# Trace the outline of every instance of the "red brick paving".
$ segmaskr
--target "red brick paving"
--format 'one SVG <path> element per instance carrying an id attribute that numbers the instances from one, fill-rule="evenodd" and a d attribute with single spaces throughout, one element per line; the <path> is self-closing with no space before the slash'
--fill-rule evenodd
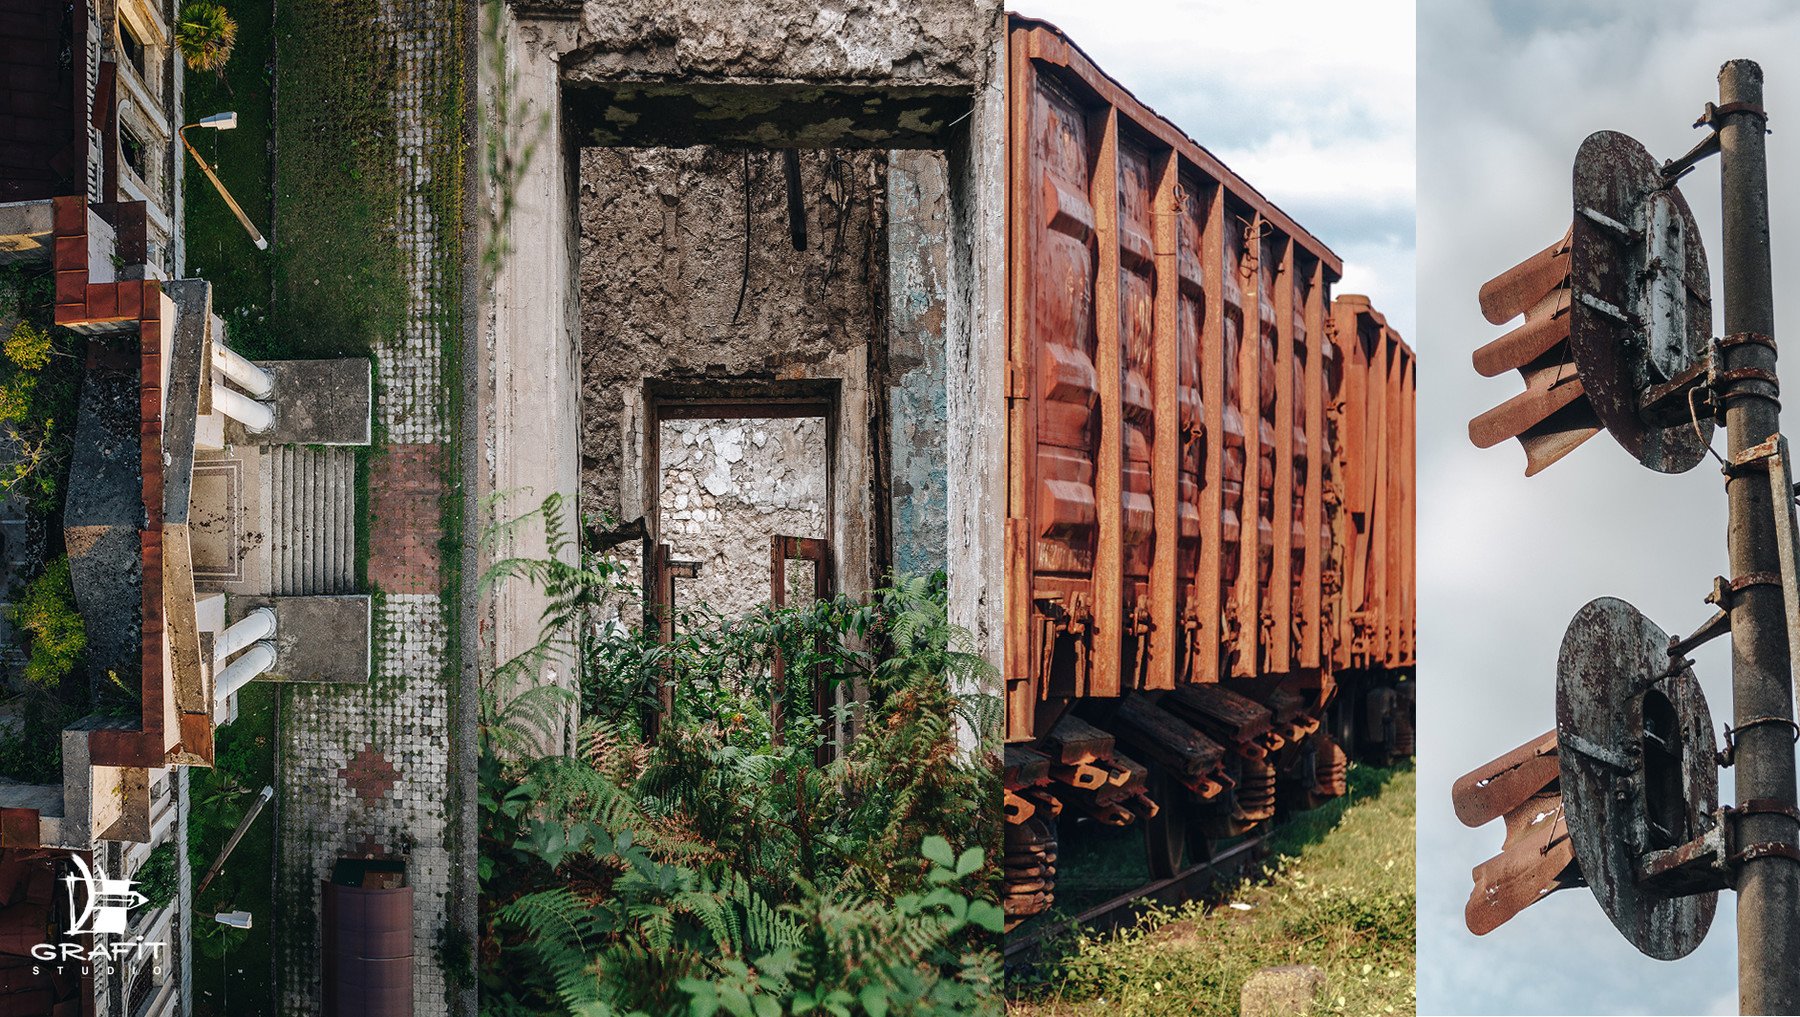
<path id="1" fill-rule="evenodd" d="M 391 444 L 372 460 L 369 577 L 375 587 L 387 593 L 432 594 L 440 592 L 442 579 L 437 545 L 442 535 L 440 506 L 445 487 L 441 467 L 447 446 L 433 443 Z"/>
<path id="2" fill-rule="evenodd" d="M 360 797 L 367 801 L 375 801 L 382 797 L 397 784 L 400 777 L 398 769 L 376 750 L 373 743 L 367 743 L 364 748 L 352 756 L 347 765 L 338 771 L 339 777 Z"/>

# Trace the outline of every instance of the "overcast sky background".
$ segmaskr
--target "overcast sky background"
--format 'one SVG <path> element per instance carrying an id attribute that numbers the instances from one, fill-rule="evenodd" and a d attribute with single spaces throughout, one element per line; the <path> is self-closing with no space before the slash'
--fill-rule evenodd
<path id="1" fill-rule="evenodd" d="M 1712 610 L 1701 601 L 1714 575 L 1726 572 L 1723 486 L 1715 465 L 1672 478 L 1642 469 L 1604 433 L 1529 481 L 1516 441 L 1482 452 L 1466 441 L 1467 419 L 1522 389 L 1517 375 L 1482 380 L 1469 365 L 1470 351 L 1503 331 L 1480 318 L 1475 295 L 1482 282 L 1553 241 L 1570 222 L 1570 164 L 1581 139 L 1596 129 L 1616 129 L 1640 139 L 1658 159 L 1679 156 L 1703 136 L 1689 125 L 1717 95 L 1717 69 L 1729 57 L 1757 58 L 1771 77 L 1767 88 L 1777 324 L 1800 322 L 1794 291 L 1782 284 L 1800 263 L 1800 203 L 1791 184 L 1800 170 L 1800 68 L 1782 59 L 1800 50 L 1800 5 L 1754 1 L 1725 7 L 1668 0 L 1616 0 L 1570 5 L 1550 2 L 1439 0 L 1419 4 L 1419 315 L 1428 340 L 1419 378 L 1421 712 L 1419 746 L 1419 1000 L 1422 1014 L 1735 1014 L 1735 915 L 1727 892 L 1706 943 L 1693 955 L 1671 964 L 1642 957 L 1615 931 L 1587 890 L 1558 892 L 1480 940 L 1461 921 L 1473 866 L 1499 850 L 1499 824 L 1468 831 L 1452 815 L 1448 790 L 1456 777 L 1554 726 L 1554 665 L 1566 623 L 1586 601 L 1605 594 L 1628 599 L 1669 632 L 1689 632 Z M 1716 335 L 1721 331 L 1718 167 L 1712 159 L 1683 182 L 1712 259 Z M 1716 725 L 1731 717 L 1728 660 L 1722 640 L 1695 655 Z M 1800 391 L 1800 362 L 1783 357 L 1784 387 Z M 1726 770 L 1722 800 L 1735 801 Z"/>
<path id="2" fill-rule="evenodd" d="M 1254 3 L 1195 0 L 1009 0 L 1007 9 L 1055 23 L 1104 70 L 1160 114 L 1173 122 L 1335 251 L 1346 266 L 1335 293 L 1366 293 L 1410 342 L 1414 337 L 1414 4 L 1409 0 L 1351 3 L 1323 0 Z"/>

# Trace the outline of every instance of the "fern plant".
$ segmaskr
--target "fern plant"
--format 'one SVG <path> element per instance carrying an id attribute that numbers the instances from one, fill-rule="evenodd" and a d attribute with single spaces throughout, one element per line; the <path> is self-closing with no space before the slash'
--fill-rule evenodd
<path id="1" fill-rule="evenodd" d="M 530 1013 L 683 1015 L 805 1013 L 851 1015 L 999 1013 L 996 826 L 989 811 L 999 799 L 994 703 L 977 692 L 989 669 L 945 617 L 943 577 L 900 577 L 865 599 L 840 598 L 724 619 L 701 607 L 679 620 L 677 637 L 664 644 L 636 627 L 593 617 L 623 590 L 619 562 L 577 554 L 554 498 L 533 513 L 549 539 L 550 559 L 502 561 L 487 581 L 530 581 L 549 594 L 543 640 L 495 674 L 484 691 L 480 770 L 483 1011 L 493 1017 Z M 530 683 L 550 666 L 581 669 L 581 715 L 572 753 L 534 753 L 573 705 L 570 691 Z M 646 743 L 642 719 L 667 684 L 674 705 L 655 742 Z M 827 719 L 811 716 L 815 682 L 842 703 Z M 785 665 L 785 689 L 769 681 L 777 654 Z M 835 750 L 821 767 L 817 749 L 829 740 Z M 958 728 L 980 735 L 971 751 Z M 786 719 L 778 732 L 770 717 L 778 707 Z"/>

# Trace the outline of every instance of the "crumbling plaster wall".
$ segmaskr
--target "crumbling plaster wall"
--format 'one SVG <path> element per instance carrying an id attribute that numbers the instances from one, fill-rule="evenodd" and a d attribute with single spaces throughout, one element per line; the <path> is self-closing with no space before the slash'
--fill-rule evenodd
<path id="1" fill-rule="evenodd" d="M 790 233 L 781 153 L 691 149 L 586 149 L 581 154 L 582 503 L 585 514 L 627 524 L 645 514 L 646 381 L 689 383 L 696 394 L 739 394 L 760 381 L 836 380 L 838 425 L 832 465 L 838 509 L 829 529 L 842 589 L 863 590 L 876 580 L 875 546 L 882 516 L 875 498 L 877 402 L 869 387 L 884 332 L 886 157 L 880 152 L 817 151 L 800 153 L 800 181 L 806 205 L 807 250 L 795 250 Z M 750 210 L 748 271 L 745 264 L 746 167 Z"/>
<path id="2" fill-rule="evenodd" d="M 983 74 L 987 30 L 976 3 L 966 0 L 841 0 L 828 4 L 813 0 L 669 0 L 651 4 L 641 0 L 554 0 L 537 6 L 579 12 L 579 42 L 564 62 L 566 79 L 574 81 L 617 78 L 748 79 L 818 82 L 873 82 L 889 85 L 973 85 Z"/>
<path id="3" fill-rule="evenodd" d="M 571 119 L 563 106 L 572 86 L 637 81 L 835 86 L 922 93 L 935 89 L 973 97 L 970 115 L 923 129 L 934 131 L 947 150 L 951 214 L 945 360 L 947 545 L 957 549 L 950 578 L 951 619 L 974 632 L 976 649 L 998 667 L 1002 648 L 1005 333 L 1004 234 L 1005 32 L 1000 0 L 855 0 L 830 6 L 808 0 L 508 0 L 498 41 L 504 53 L 497 72 L 479 61 L 483 135 L 513 151 L 536 149 L 513 187 L 484 186 L 484 207 L 498 206 L 502 193 L 516 196 L 518 206 L 500 224 L 500 244 L 510 252 L 472 317 L 472 399 L 479 407 L 470 440 L 471 506 L 497 494 L 531 503 L 554 490 L 572 497 L 595 471 L 594 460 L 576 457 L 576 436 L 593 437 L 579 413 L 578 342 L 594 342 L 578 312 L 579 156 L 561 143 Z M 486 660 L 506 659 L 536 641 L 543 594 L 515 584 L 470 600 L 492 638 L 482 650 Z M 482 553 L 467 574 L 478 575 L 492 558 L 541 553 L 541 529 L 527 525 Z M 841 406 L 844 425 L 869 419 Z"/>
<path id="4" fill-rule="evenodd" d="M 698 576 L 675 581 L 677 612 L 702 603 L 728 617 L 737 617 L 770 600 L 770 538 L 774 535 L 824 537 L 829 506 L 825 422 L 819 417 L 672 420 L 663 422 L 660 449 L 663 481 L 660 494 L 663 539 L 669 544 L 671 559 L 697 562 Z"/>

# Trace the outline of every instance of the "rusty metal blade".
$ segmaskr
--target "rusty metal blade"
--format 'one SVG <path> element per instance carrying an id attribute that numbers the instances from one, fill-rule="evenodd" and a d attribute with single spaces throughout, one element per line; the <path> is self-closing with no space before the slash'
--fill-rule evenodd
<path id="1" fill-rule="evenodd" d="M 1473 869 L 1474 886 L 1465 907 L 1465 923 L 1472 933 L 1484 936 L 1551 892 L 1580 883 L 1572 843 L 1568 836 L 1560 792 L 1547 792 L 1532 796 L 1507 815 L 1508 836 L 1501 852 Z"/>
<path id="2" fill-rule="evenodd" d="M 1478 373 L 1485 377 L 1495 377 L 1509 370 L 1520 369 L 1538 359 L 1570 335 L 1570 308 L 1571 290 L 1566 287 L 1559 287 L 1548 294 L 1526 314 L 1525 323 L 1478 349 L 1473 356 L 1473 363 Z"/>
<path id="3" fill-rule="evenodd" d="M 1571 372 L 1559 383 L 1533 386 L 1475 417 L 1469 424 L 1469 437 L 1477 447 L 1488 448 L 1514 437 L 1518 437 L 1546 422 L 1550 417 L 1586 396 L 1580 379 Z"/>
<path id="4" fill-rule="evenodd" d="M 1484 284 L 1479 293 L 1479 302 L 1485 318 L 1492 324 L 1503 324 L 1534 307 L 1547 294 L 1560 286 L 1569 273 L 1572 226 L 1570 230 L 1548 247 Z"/>
<path id="5" fill-rule="evenodd" d="M 1465 774 L 1454 783 L 1452 791 L 1453 804 L 1458 819 L 1471 828 L 1481 826 L 1512 811 L 1529 798 L 1539 793 L 1558 776 L 1557 739 L 1554 729 Z"/>

